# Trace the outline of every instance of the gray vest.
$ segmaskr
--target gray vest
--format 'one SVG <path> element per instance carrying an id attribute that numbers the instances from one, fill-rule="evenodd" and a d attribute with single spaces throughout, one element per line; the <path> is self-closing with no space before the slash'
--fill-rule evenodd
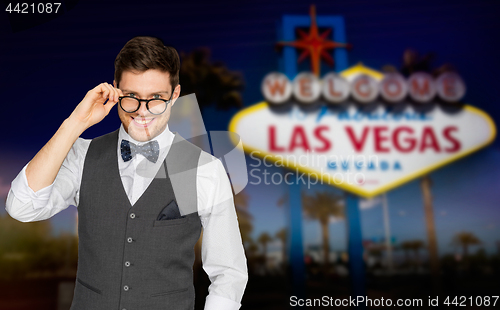
<path id="1" fill-rule="evenodd" d="M 194 260 L 194 246 L 201 234 L 201 223 L 197 212 L 196 185 L 196 169 L 201 150 L 175 133 L 174 141 L 163 164 L 150 185 L 136 203 L 132 207 L 123 187 L 119 173 L 117 153 L 118 130 L 92 140 L 85 159 L 80 192 L 80 199 L 78 209 L 78 232 L 79 236 L 77 277 L 73 300 L 70 310 L 122 310 L 149 309 L 194 310 L 193 264 Z M 195 211 L 181 218 L 166 220 L 156 220 L 164 207 L 175 198 L 179 208 Z M 172 182 L 169 176 L 182 171 L 189 171 L 182 173 Z"/>

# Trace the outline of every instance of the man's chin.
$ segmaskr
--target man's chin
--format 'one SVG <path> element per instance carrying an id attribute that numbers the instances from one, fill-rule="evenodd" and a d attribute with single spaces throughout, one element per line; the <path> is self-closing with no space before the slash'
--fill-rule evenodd
<path id="1" fill-rule="evenodd" d="M 135 140 L 139 142 L 145 142 L 150 140 L 155 137 L 154 136 L 150 131 L 148 131 L 144 130 L 140 132 L 136 131 L 134 127 L 134 130 L 129 130 L 128 134 Z"/>

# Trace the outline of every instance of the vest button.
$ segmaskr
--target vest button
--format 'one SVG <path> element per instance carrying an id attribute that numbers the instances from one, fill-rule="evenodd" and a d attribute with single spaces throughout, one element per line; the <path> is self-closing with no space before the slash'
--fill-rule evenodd
<path id="1" fill-rule="evenodd" d="M 126 285 L 122 288 L 126 291 L 130 290 L 128 289 L 130 288 Z"/>
<path id="2" fill-rule="evenodd" d="M 135 218 L 135 213 L 131 213 L 130 216 L 130 218 L 133 218 L 131 219 Z"/>
<path id="3" fill-rule="evenodd" d="M 128 237 L 127 240 L 129 243 L 132 243 L 133 239 L 130 237 Z"/>
<path id="4" fill-rule="evenodd" d="M 126 261 L 125 264 L 126 267 L 128 267 L 132 264 L 128 261 Z"/>

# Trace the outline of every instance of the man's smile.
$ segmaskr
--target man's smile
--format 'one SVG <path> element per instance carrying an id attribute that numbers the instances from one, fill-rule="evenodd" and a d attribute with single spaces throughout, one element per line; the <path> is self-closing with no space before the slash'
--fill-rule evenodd
<path id="1" fill-rule="evenodd" d="M 135 117 L 131 117 L 133 122 L 136 126 L 145 127 L 149 126 L 155 118 L 149 118 Z"/>

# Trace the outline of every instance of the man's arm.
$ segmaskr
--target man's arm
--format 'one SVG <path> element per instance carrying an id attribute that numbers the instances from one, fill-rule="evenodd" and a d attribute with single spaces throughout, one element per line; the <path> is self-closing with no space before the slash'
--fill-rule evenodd
<path id="1" fill-rule="evenodd" d="M 219 159 L 197 168 L 204 169 L 211 168 L 215 175 L 212 191 L 203 193 L 210 195 L 211 209 L 210 213 L 203 212 L 201 217 L 203 226 L 202 259 L 203 267 L 211 282 L 205 305 L 205 310 L 236 310 L 240 308 L 242 298 L 248 279 L 246 259 L 240 233 L 231 186 L 225 170 Z"/>
<path id="2" fill-rule="evenodd" d="M 49 141 L 23 169 L 12 183 L 6 202 L 6 210 L 12 217 L 24 222 L 45 219 L 53 215 L 69 205 L 63 202 L 71 201 L 75 197 L 64 197 L 74 195 L 75 189 L 78 185 L 73 182 L 75 173 L 74 160 L 69 160 L 71 156 L 78 156 L 78 154 L 68 154 L 74 145 L 73 153 L 80 153 L 82 148 L 86 149 L 89 145 L 84 143 L 75 144 L 79 136 L 89 127 L 101 121 L 109 112 L 118 100 L 118 96 L 123 95 L 121 91 L 103 82 L 88 92 L 84 98 Z M 57 183 L 59 187 L 54 199 L 50 199 L 55 180 L 59 173 L 62 181 Z M 55 208 L 42 208 L 51 202 L 55 204 Z M 61 168 L 66 158 L 66 170 Z M 104 104 L 109 99 L 108 104 Z"/>
<path id="3" fill-rule="evenodd" d="M 44 220 L 53 216 L 71 205 L 77 206 L 79 199 L 79 188 L 85 156 L 91 141 L 86 139 L 78 138 L 71 148 L 62 165 L 58 173 L 54 182 L 50 185 L 35 192 L 28 186 L 25 172 L 27 164 L 12 182 L 7 198 L 6 205 L 6 210 L 11 217 L 22 222 L 28 222 Z"/>
<path id="4" fill-rule="evenodd" d="M 35 156 L 30 162 L 26 169 L 26 177 L 30 188 L 35 192 L 52 184 L 61 166 L 71 147 L 79 136 L 89 127 L 101 121 L 118 101 L 118 97 L 123 95 L 121 91 L 106 83 L 101 83 L 93 89 L 89 91 L 85 97 L 72 113 L 63 123 L 54 135 L 48 142 Z M 109 101 L 105 106 L 104 104 L 109 97 Z"/>

